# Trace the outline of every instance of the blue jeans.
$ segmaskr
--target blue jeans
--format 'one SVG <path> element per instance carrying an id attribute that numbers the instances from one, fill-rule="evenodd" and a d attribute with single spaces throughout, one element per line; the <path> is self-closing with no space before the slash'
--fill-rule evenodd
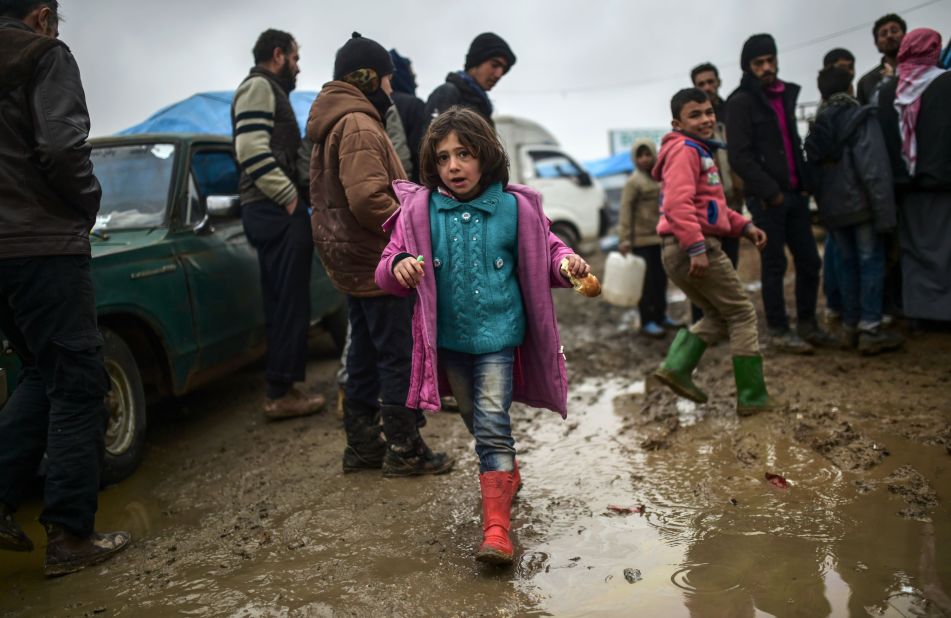
<path id="1" fill-rule="evenodd" d="M 470 433 L 475 437 L 476 445 L 475 449 L 480 461 L 480 473 L 495 471 L 512 471 L 514 467 L 515 450 L 509 413 L 512 399 L 514 348 L 506 348 L 498 352 L 476 355 L 452 351 L 440 347 L 438 354 L 440 363 L 459 405 L 461 415 Z"/>
<path id="2" fill-rule="evenodd" d="M 843 323 L 848 326 L 870 329 L 880 325 L 883 305 L 885 254 L 883 237 L 876 231 L 870 222 L 833 230 L 838 249 L 839 266 L 838 271 L 839 286 L 842 299 Z"/>

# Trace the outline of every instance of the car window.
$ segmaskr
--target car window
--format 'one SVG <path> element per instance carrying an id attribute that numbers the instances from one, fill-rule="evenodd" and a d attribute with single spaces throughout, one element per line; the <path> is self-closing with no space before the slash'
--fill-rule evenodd
<path id="1" fill-rule="evenodd" d="M 206 201 L 209 196 L 237 196 L 239 192 L 239 174 L 238 167 L 231 153 L 223 150 L 195 151 L 192 156 L 189 194 L 188 211 L 185 218 L 187 223 L 198 223 L 207 211 Z"/>
<path id="2" fill-rule="evenodd" d="M 140 145 L 94 147 L 91 154 L 95 174 L 102 187 L 102 197 L 95 229 L 146 228 L 164 225 L 166 218 L 166 206 L 168 202 L 174 162 L 175 145 L 171 144 L 144 144 Z"/>
<path id="3" fill-rule="evenodd" d="M 538 178 L 578 178 L 581 174 L 581 169 L 577 164 L 563 153 L 555 151 L 532 150 L 529 153 L 534 171 L 534 176 Z"/>
<path id="4" fill-rule="evenodd" d="M 193 154 L 192 159 L 192 172 L 195 177 L 199 192 L 204 197 L 211 195 L 238 195 L 239 179 L 238 168 L 234 159 L 228 151 L 201 151 Z"/>

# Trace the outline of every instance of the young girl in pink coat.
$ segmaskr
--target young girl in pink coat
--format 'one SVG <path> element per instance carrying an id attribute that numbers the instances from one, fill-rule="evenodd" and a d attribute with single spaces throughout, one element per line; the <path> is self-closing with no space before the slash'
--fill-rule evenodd
<path id="1" fill-rule="evenodd" d="M 571 287 L 560 265 L 565 258 L 570 275 L 584 278 L 590 271 L 588 264 L 551 233 L 537 192 L 527 187 L 508 184 L 508 159 L 493 129 L 481 116 L 466 108 L 452 107 L 434 120 L 422 142 L 420 157 L 421 186 L 403 180 L 393 184 L 402 207 L 384 224 L 391 237 L 375 273 L 376 284 L 389 293 L 404 296 L 416 291 L 417 297 L 412 326 L 415 345 L 407 407 L 439 410 L 441 395 L 453 394 L 457 398 L 463 419 L 476 441 L 483 506 L 483 539 L 476 558 L 489 563 L 510 564 L 514 556 L 509 534 L 511 502 L 520 484 L 508 410 L 513 400 L 567 414 L 567 380 L 550 287 Z"/>

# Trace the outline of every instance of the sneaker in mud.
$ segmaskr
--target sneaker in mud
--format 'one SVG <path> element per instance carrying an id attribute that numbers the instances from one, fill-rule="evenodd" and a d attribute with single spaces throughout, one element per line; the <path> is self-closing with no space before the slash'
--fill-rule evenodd
<path id="1" fill-rule="evenodd" d="M 0 550 L 27 552 L 33 551 L 34 547 L 33 543 L 25 534 L 14 519 L 12 511 L 4 504 L 0 503 Z"/>
<path id="2" fill-rule="evenodd" d="M 378 470 L 382 468 L 387 448 L 385 441 L 381 440 L 378 445 L 358 447 L 348 445 L 345 449 L 342 460 L 343 473 L 347 473 L 356 472 L 364 470 Z"/>
<path id="3" fill-rule="evenodd" d="M 74 535 L 59 525 L 49 523 L 46 527 L 48 539 L 44 569 L 44 574 L 48 577 L 62 576 L 101 563 L 130 545 L 131 535 L 127 532 L 93 533 L 85 538 Z"/>
<path id="4" fill-rule="evenodd" d="M 809 355 L 814 354 L 814 349 L 812 345 L 802 339 L 794 332 L 790 328 L 783 331 L 771 330 L 769 332 L 769 339 L 771 347 L 777 351 L 790 354 L 805 355 Z"/>
<path id="5" fill-rule="evenodd" d="M 904 338 L 900 335 L 892 331 L 885 331 L 881 327 L 871 330 L 865 330 L 859 331 L 857 348 L 860 354 L 865 355 L 873 355 L 898 349 L 904 344 Z"/>
<path id="6" fill-rule="evenodd" d="M 814 322 L 801 323 L 797 325 L 797 333 L 802 340 L 815 347 L 830 348 L 838 348 L 841 344 L 839 340 L 828 332 L 820 327 Z"/>
<path id="7" fill-rule="evenodd" d="M 642 334 L 648 337 L 660 339 L 666 336 L 667 332 L 661 325 L 655 322 L 646 322 L 641 329 L 641 334 Z"/>
<path id="8" fill-rule="evenodd" d="M 455 462 L 454 458 L 445 453 L 433 453 L 420 437 L 415 444 L 405 449 L 400 449 L 391 445 L 387 448 L 383 463 L 383 477 L 390 478 L 407 477 L 425 475 L 435 475 L 447 473 L 453 468 Z"/>

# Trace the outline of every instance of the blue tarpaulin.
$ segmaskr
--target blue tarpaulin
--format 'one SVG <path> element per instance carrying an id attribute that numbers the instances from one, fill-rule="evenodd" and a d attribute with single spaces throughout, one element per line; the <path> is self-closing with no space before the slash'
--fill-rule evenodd
<path id="1" fill-rule="evenodd" d="M 629 152 L 622 152 L 606 158 L 584 162 L 584 166 L 591 175 L 597 178 L 619 174 L 629 174 L 633 172 L 633 163 Z"/>
<path id="2" fill-rule="evenodd" d="M 200 133 L 230 136 L 232 132 L 230 113 L 234 91 L 217 91 L 199 93 L 163 108 L 141 123 L 120 131 L 118 135 L 127 135 L 147 133 Z M 303 135 L 311 105 L 318 94 L 313 91 L 293 91 L 289 97 Z"/>

